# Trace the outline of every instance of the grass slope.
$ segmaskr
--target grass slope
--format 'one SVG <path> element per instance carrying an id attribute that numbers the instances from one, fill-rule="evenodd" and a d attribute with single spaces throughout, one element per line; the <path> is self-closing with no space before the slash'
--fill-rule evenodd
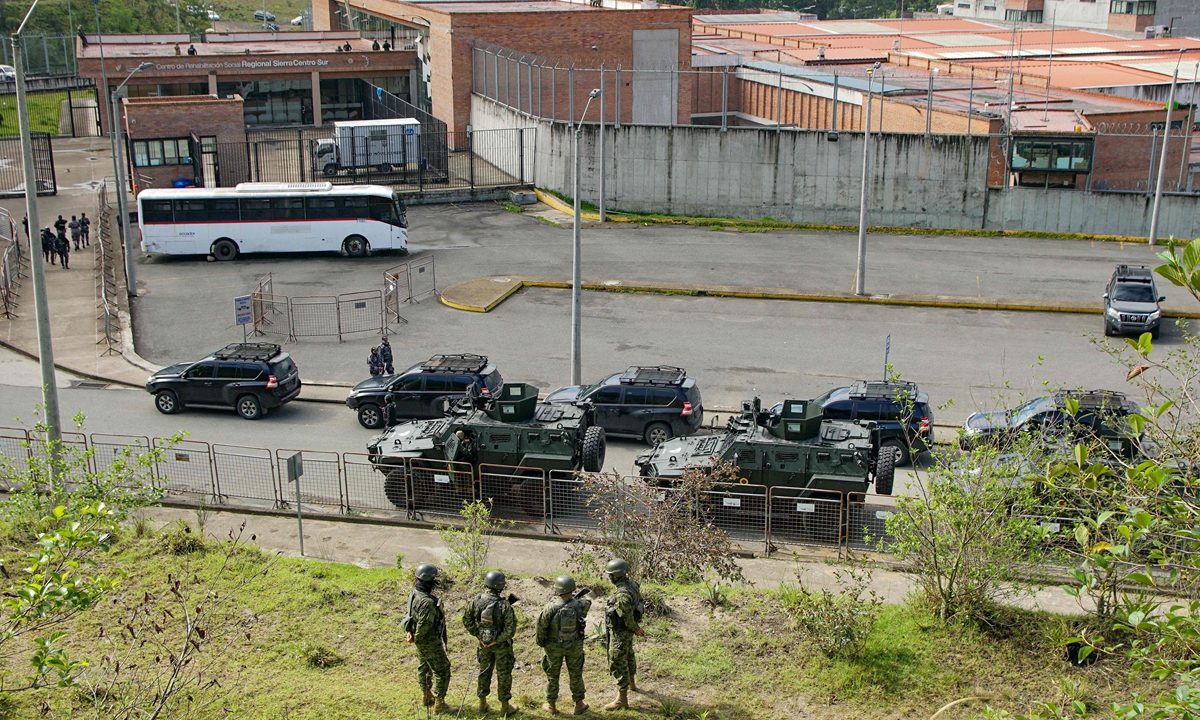
<path id="1" fill-rule="evenodd" d="M 1062 659 L 1061 650 L 1047 640 L 1060 618 L 1014 611 L 1007 634 L 989 635 L 969 626 L 938 624 L 914 606 L 886 607 L 864 653 L 857 659 L 827 659 L 795 636 L 778 613 L 774 592 L 755 588 L 732 591 L 728 606 L 712 610 L 703 605 L 699 586 L 646 588 L 670 609 L 647 620 L 648 637 L 639 644 L 639 681 L 645 692 L 630 696 L 636 710 L 610 715 L 619 718 L 701 717 L 746 720 L 773 718 L 928 718 L 945 703 L 968 695 L 990 695 L 1000 707 L 1023 711 L 1035 700 L 1081 699 L 1102 718 L 1109 702 L 1152 687 L 1131 687 L 1126 669 L 1109 660 L 1087 669 L 1070 668 Z M 202 717 L 256 720 L 321 720 L 425 717 L 415 679 L 416 655 L 398 627 L 409 585 L 409 570 L 373 569 L 315 561 L 280 559 L 247 591 L 241 604 L 258 618 L 254 632 L 227 653 L 226 702 Z M 162 592 L 167 574 L 204 576 L 213 572 L 220 554 L 211 552 L 180 556 L 164 552 L 160 536 L 126 540 L 103 564 L 126 574 L 120 595 L 72 624 L 71 654 L 94 657 L 112 650 L 113 631 L 124 616 L 120 609 L 146 592 Z M 531 620 L 549 596 L 548 580 L 512 579 L 509 589 L 521 597 L 513 699 L 529 717 L 540 717 L 545 685 Z M 468 591 L 455 588 L 446 594 L 454 675 L 448 700 L 469 705 L 461 717 L 474 717 L 474 642 L 461 630 L 460 611 Z M 30 719 L 44 717 L 37 703 L 45 701 L 52 717 L 91 717 L 75 692 L 55 690 L 22 694 L 0 706 L 0 717 Z M 588 699 L 595 710 L 612 697 L 602 645 L 590 643 L 586 668 Z M 971 717 L 979 708 L 960 707 L 941 715 L 942 720 Z M 595 624 L 603 618 L 603 600 L 598 597 L 589 619 Z M 7 658 L 13 674 L 23 672 L 22 653 Z M 246 562 L 266 565 L 267 560 L 252 549 Z M 2 553 L 10 560 L 17 551 L 9 546 Z"/>

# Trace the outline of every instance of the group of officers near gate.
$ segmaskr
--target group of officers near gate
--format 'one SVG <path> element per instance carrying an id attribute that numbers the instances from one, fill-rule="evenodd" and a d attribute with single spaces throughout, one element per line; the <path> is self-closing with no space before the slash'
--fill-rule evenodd
<path id="1" fill-rule="evenodd" d="M 562 666 L 566 664 L 575 716 L 587 712 L 583 671 L 585 657 L 586 619 L 592 604 L 588 588 L 578 588 L 570 575 L 561 575 L 554 582 L 554 598 L 542 608 L 536 623 L 536 644 L 544 650 L 541 666 L 547 677 L 545 712 L 558 715 L 559 682 Z M 514 656 L 513 639 L 518 625 L 512 605 L 519 600 L 512 594 L 505 596 L 506 579 L 502 571 L 490 571 L 484 578 L 485 591 L 467 604 L 462 615 L 463 626 L 477 641 L 476 653 L 479 666 L 477 681 L 478 712 L 487 712 L 492 675 L 496 674 L 499 711 L 507 716 L 519 711 L 510 704 Z M 402 624 L 409 643 L 415 644 L 419 661 L 417 675 L 423 694 L 423 705 L 438 713 L 451 711 L 445 700 L 452 668 L 446 652 L 447 626 L 441 599 L 437 594 L 439 570 L 431 564 L 421 564 L 415 570 L 416 579 Z M 608 562 L 606 572 L 615 589 L 606 602 L 605 622 L 610 672 L 617 683 L 617 697 L 604 708 L 611 711 L 628 707 L 628 690 L 637 691 L 634 638 L 645 634 L 641 626 L 644 604 L 639 585 L 629 575 L 630 565 L 619 557 Z"/>

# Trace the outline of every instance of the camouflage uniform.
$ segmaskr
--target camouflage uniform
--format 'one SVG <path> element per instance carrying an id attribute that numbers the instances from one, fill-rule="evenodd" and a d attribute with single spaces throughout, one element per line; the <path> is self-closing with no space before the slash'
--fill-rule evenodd
<path id="1" fill-rule="evenodd" d="M 634 635 L 640 628 L 634 609 L 641 599 L 640 588 L 636 582 L 627 577 L 615 585 L 615 591 L 608 599 L 606 609 L 606 622 L 609 634 L 609 645 L 608 649 L 610 674 L 614 677 L 620 690 L 628 690 L 631 678 L 636 674 L 636 662 L 634 646 Z"/>
<path id="2" fill-rule="evenodd" d="M 476 647 L 479 670 L 477 681 L 477 694 L 479 698 L 486 698 L 490 691 L 492 675 L 495 670 L 497 685 L 497 698 L 504 704 L 511 698 L 512 672 L 515 662 L 512 642 L 517 628 L 516 614 L 511 604 L 496 590 L 488 590 L 466 606 L 463 614 L 462 622 L 468 633 L 480 640 L 481 644 Z M 489 647 L 483 647 L 483 643 L 495 643 Z"/>
<path id="3" fill-rule="evenodd" d="M 433 695 L 438 698 L 444 698 L 447 692 L 451 673 L 451 666 L 445 648 L 447 640 L 445 619 L 440 600 L 432 595 L 415 588 L 409 595 L 410 616 L 416 620 L 415 641 L 419 662 L 417 673 L 420 686 L 423 691 L 429 690 L 432 684 Z"/>
<path id="4" fill-rule="evenodd" d="M 582 703 L 585 696 L 583 673 L 585 659 L 584 642 L 587 615 L 591 606 L 591 600 L 586 598 L 573 598 L 565 600 L 560 597 L 553 600 L 544 607 L 537 621 L 536 643 L 546 651 L 542 661 L 542 667 L 547 676 L 546 698 L 549 703 L 556 703 L 559 695 L 559 684 L 562 665 L 566 663 L 573 702 Z M 574 610 L 578 623 L 575 641 L 562 643 L 561 612 L 568 604 Z"/>

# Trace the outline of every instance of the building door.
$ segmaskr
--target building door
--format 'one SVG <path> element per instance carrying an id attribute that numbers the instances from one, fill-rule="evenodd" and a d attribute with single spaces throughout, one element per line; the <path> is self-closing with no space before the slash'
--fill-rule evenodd
<path id="1" fill-rule="evenodd" d="M 200 150 L 198 154 L 197 185 L 208 188 L 220 187 L 220 177 L 217 145 L 215 136 L 200 137 L 198 144 Z"/>
<path id="2" fill-rule="evenodd" d="M 668 125 L 677 123 L 678 93 L 678 78 L 674 71 L 678 69 L 679 59 L 679 38 L 677 29 L 658 30 L 634 30 L 633 39 L 632 122 L 636 124 L 649 124 Z"/>

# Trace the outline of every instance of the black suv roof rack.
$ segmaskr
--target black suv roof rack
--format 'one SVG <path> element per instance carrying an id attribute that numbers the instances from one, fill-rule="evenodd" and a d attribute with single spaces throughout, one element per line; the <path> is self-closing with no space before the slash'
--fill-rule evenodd
<path id="1" fill-rule="evenodd" d="M 282 352 L 281 345 L 269 343 L 241 343 L 228 345 L 212 355 L 217 360 L 268 361 Z"/>
<path id="2" fill-rule="evenodd" d="M 1054 398 L 1057 405 L 1064 405 L 1067 398 L 1077 400 L 1080 411 L 1113 411 L 1136 412 L 1136 406 L 1130 402 L 1125 394 L 1117 391 L 1101 390 L 1079 392 L 1075 391 L 1062 391 L 1055 394 Z"/>
<path id="3" fill-rule="evenodd" d="M 918 391 L 918 386 L 912 381 L 857 381 L 849 387 L 849 397 L 856 399 L 863 399 L 892 400 L 905 397 L 916 398 Z"/>
<path id="4" fill-rule="evenodd" d="M 620 383 L 625 384 L 671 385 L 680 385 L 686 380 L 686 372 L 682 368 L 670 366 L 664 366 L 644 367 L 634 366 L 629 368 L 620 376 Z"/>
<path id="5" fill-rule="evenodd" d="M 488 364 L 488 357 L 474 354 L 447 354 L 434 356 L 420 366 L 423 372 L 450 372 L 477 373 L 482 371 Z"/>
<path id="6" fill-rule="evenodd" d="M 1125 264 L 1119 264 L 1116 269 L 1116 276 L 1119 280 L 1148 283 L 1152 281 L 1153 277 L 1152 270 L 1144 266 L 1133 267 Z"/>

